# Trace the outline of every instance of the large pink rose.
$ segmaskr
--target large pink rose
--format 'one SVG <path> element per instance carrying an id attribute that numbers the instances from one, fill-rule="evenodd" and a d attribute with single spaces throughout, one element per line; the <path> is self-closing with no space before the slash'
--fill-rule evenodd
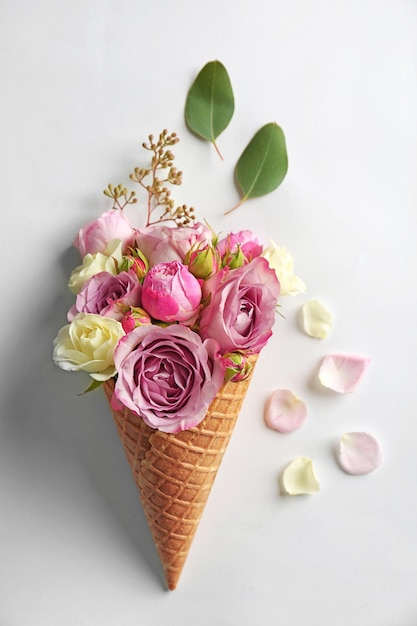
<path id="1" fill-rule="evenodd" d="M 156 225 L 137 231 L 136 242 L 137 246 L 147 259 L 149 263 L 150 267 L 160 263 L 166 263 L 174 260 L 183 262 L 187 254 L 191 249 L 199 244 L 206 244 L 211 242 L 212 236 L 211 230 L 205 225 L 201 223 L 197 223 L 191 227 L 172 227 Z"/>
<path id="2" fill-rule="evenodd" d="M 203 294 L 210 297 L 209 303 L 202 313 L 200 323 L 200 334 L 202 338 L 213 337 L 219 342 L 222 352 L 232 352 L 237 350 L 257 353 L 264 347 L 272 333 L 272 327 L 275 321 L 277 301 L 280 293 L 280 286 L 275 272 L 269 266 L 268 262 L 263 257 L 257 257 L 250 263 L 233 270 L 226 268 L 213 276 L 206 281 Z"/>
<path id="3" fill-rule="evenodd" d="M 121 403 L 134 413 L 142 417 L 148 426 L 169 433 L 175 433 L 195 426 L 202 421 L 210 404 L 222 385 L 225 366 L 223 360 L 218 355 L 218 343 L 211 339 L 202 341 L 198 334 L 186 327 L 175 324 L 167 327 L 149 326 L 142 326 L 135 329 L 119 341 L 114 354 L 115 363 L 118 375 L 115 385 L 114 395 L 115 401 Z"/>
<path id="4" fill-rule="evenodd" d="M 141 304 L 141 292 L 142 288 L 135 270 L 127 272 L 121 272 L 117 275 L 113 275 L 107 272 L 101 272 L 88 279 L 77 296 L 75 304 L 68 313 L 68 320 L 71 321 L 79 312 L 98 314 L 105 317 L 109 317 L 121 321 L 127 308 L 132 307 L 139 307 Z"/>
<path id="5" fill-rule="evenodd" d="M 130 225 L 122 210 L 112 209 L 104 213 L 97 219 L 92 221 L 80 229 L 76 237 L 73 245 L 80 249 L 81 257 L 84 257 L 87 253 L 94 254 L 98 252 L 103 252 L 109 242 L 115 239 L 120 239 L 123 243 L 123 252 L 134 242 L 136 230 Z"/>
<path id="6" fill-rule="evenodd" d="M 143 283 L 142 296 L 142 306 L 153 318 L 165 322 L 193 322 L 199 311 L 202 293 L 199 281 L 191 274 L 186 266 L 176 260 L 171 262 L 155 265 L 146 275 Z"/>

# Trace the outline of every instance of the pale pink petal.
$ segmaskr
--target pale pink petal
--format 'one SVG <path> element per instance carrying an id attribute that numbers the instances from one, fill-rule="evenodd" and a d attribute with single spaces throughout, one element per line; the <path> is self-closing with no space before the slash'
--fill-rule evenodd
<path id="1" fill-rule="evenodd" d="M 322 385 L 339 393 L 350 393 L 355 391 L 371 361 L 369 357 L 355 355 L 339 354 L 332 354 L 324 357 L 319 370 L 319 379 Z"/>
<path id="2" fill-rule="evenodd" d="M 297 457 L 285 468 L 282 478 L 282 486 L 285 492 L 289 495 L 313 494 L 318 492 L 320 488 L 319 482 L 314 474 L 313 463 L 311 459 L 306 457 Z"/>
<path id="3" fill-rule="evenodd" d="M 274 430 L 285 433 L 293 431 L 301 427 L 306 419 L 307 412 L 307 408 L 304 402 L 297 397 L 294 393 L 286 389 L 277 389 L 271 395 L 266 405 L 265 420 L 267 425 Z"/>
<path id="4" fill-rule="evenodd" d="M 355 475 L 366 474 L 374 470 L 381 464 L 383 456 L 382 451 L 378 442 L 373 436 L 368 433 L 362 432 L 351 432 L 343 434 L 337 453 L 338 461 L 341 467 L 346 473 Z"/>

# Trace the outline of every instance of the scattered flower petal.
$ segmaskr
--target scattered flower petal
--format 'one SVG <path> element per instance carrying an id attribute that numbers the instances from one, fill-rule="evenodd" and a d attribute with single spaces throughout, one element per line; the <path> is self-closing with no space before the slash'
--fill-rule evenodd
<path id="1" fill-rule="evenodd" d="M 288 252 L 285 247 L 279 247 L 275 242 L 270 239 L 270 245 L 266 248 L 262 254 L 262 256 L 266 258 L 271 268 L 275 270 L 281 287 L 280 296 L 290 295 L 293 296 L 306 291 L 306 285 L 294 272 L 294 261 L 292 256 Z"/>
<path id="2" fill-rule="evenodd" d="M 355 355 L 337 354 L 332 354 L 324 357 L 319 370 L 319 379 L 322 385 L 339 393 L 350 393 L 355 391 L 371 361 L 369 357 Z"/>
<path id="3" fill-rule="evenodd" d="M 358 475 L 366 474 L 374 470 L 381 464 L 383 455 L 381 448 L 378 442 L 370 433 L 361 432 L 346 433 L 342 436 L 337 454 L 339 463 L 341 467 L 347 474 Z"/>
<path id="4" fill-rule="evenodd" d="M 310 300 L 305 303 L 302 309 L 303 315 L 303 323 L 305 332 L 312 337 L 320 339 L 325 339 L 329 334 L 333 325 L 333 320 L 332 313 L 318 300 Z"/>
<path id="5" fill-rule="evenodd" d="M 301 427 L 306 419 L 307 413 L 307 408 L 304 402 L 297 397 L 292 391 L 285 389 L 277 389 L 271 395 L 267 403 L 265 417 L 266 424 L 273 429 L 283 433 L 291 432 Z"/>
<path id="6" fill-rule="evenodd" d="M 285 491 L 289 495 L 313 494 L 319 492 L 320 486 L 314 473 L 312 460 L 305 457 L 297 457 L 290 463 L 284 471 L 282 478 L 282 485 Z"/>

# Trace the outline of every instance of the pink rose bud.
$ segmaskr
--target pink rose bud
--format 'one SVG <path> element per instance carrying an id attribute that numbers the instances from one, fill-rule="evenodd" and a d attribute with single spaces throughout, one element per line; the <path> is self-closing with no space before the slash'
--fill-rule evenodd
<path id="1" fill-rule="evenodd" d="M 225 376 L 224 381 L 239 382 L 245 379 L 249 374 L 252 368 L 251 364 L 248 360 L 245 354 L 241 352 L 231 352 L 223 355 L 223 358 L 226 364 Z"/>
<path id="2" fill-rule="evenodd" d="M 211 245 L 207 245 L 191 251 L 187 254 L 185 262 L 188 266 L 189 271 L 197 278 L 202 279 L 206 279 L 219 269 L 220 262 L 220 258 L 216 250 Z"/>
<path id="3" fill-rule="evenodd" d="M 165 322 L 184 322 L 193 323 L 199 311 L 202 293 L 199 281 L 190 272 L 187 267 L 178 261 L 156 264 L 146 275 L 143 283 L 142 298 L 142 305 L 152 318 Z"/>
<path id="4" fill-rule="evenodd" d="M 135 248 L 136 249 L 130 249 L 130 253 L 125 256 L 123 260 L 122 269 L 124 268 L 124 264 L 126 264 L 128 270 L 133 269 L 131 270 L 135 271 L 140 281 L 142 281 L 146 274 L 149 269 L 149 264 L 146 258 L 143 254 L 139 249 Z"/>
<path id="5" fill-rule="evenodd" d="M 249 262 L 247 258 L 243 253 L 240 244 L 239 244 L 236 251 L 234 253 L 230 253 L 226 254 L 223 260 L 224 265 L 226 265 L 231 269 L 235 269 L 244 265 Z"/>
<path id="6" fill-rule="evenodd" d="M 231 233 L 217 243 L 217 249 L 223 261 L 223 265 L 235 268 L 239 267 L 251 261 L 262 254 L 263 248 L 256 235 L 251 230 L 243 230 L 236 233 Z"/>
<path id="7" fill-rule="evenodd" d="M 138 307 L 131 307 L 131 309 L 125 313 L 121 321 L 123 329 L 127 333 L 140 326 L 151 324 L 151 320 L 148 314 L 142 308 Z"/>

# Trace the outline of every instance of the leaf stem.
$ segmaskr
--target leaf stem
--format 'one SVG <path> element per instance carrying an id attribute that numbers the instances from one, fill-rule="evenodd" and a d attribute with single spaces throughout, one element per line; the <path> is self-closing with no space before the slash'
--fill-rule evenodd
<path id="1" fill-rule="evenodd" d="M 219 149 L 215 140 L 212 141 L 212 142 L 215 149 L 221 159 L 221 160 L 225 160 L 224 159 Z"/>
<path id="2" fill-rule="evenodd" d="M 226 215 L 227 215 L 231 213 L 238 208 L 247 200 L 247 196 L 245 196 L 234 206 L 223 214 Z"/>

